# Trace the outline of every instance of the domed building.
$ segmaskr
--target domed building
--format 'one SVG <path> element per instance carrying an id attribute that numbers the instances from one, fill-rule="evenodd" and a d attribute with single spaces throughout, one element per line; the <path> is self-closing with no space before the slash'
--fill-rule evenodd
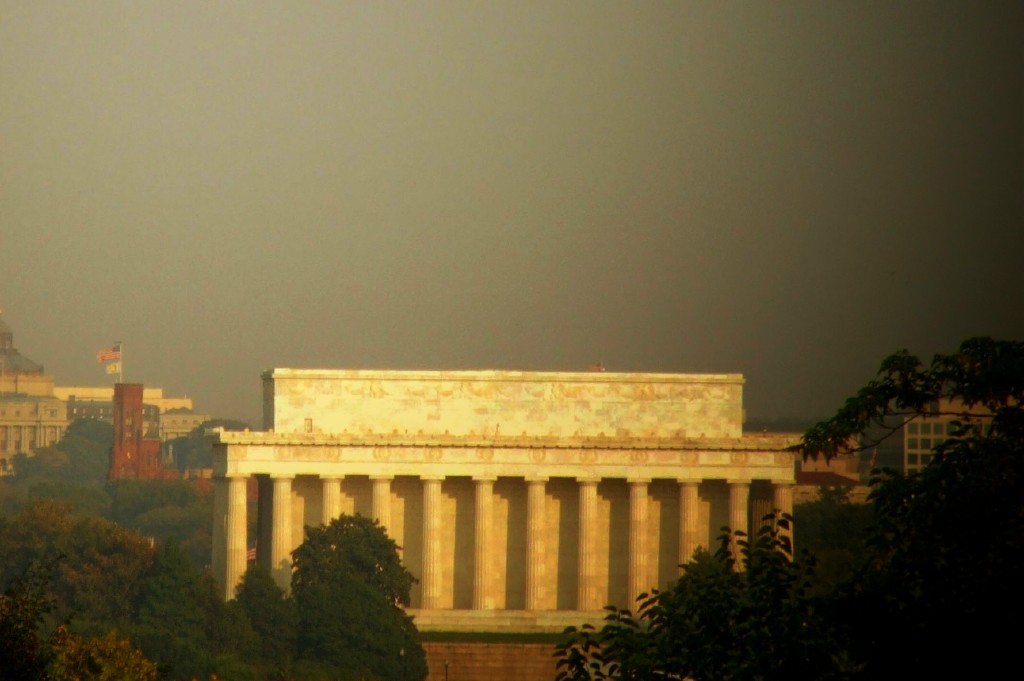
<path id="1" fill-rule="evenodd" d="M 28 453 L 37 448 L 56 444 L 60 440 L 67 425 L 67 416 L 65 403 L 54 395 L 54 378 L 45 373 L 42 365 L 24 356 L 15 348 L 13 334 L 10 328 L 4 320 L 0 310 L 0 475 L 12 473 L 12 459 L 16 453 Z"/>

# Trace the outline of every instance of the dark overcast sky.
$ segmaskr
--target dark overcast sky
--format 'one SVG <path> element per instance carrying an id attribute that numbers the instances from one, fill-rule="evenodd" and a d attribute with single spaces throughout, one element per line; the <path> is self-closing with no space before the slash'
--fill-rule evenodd
<path id="1" fill-rule="evenodd" d="M 1024 4 L 1017 2 L 263 2 L 0 2 L 0 304 L 20 350 L 66 385 L 107 381 L 93 354 L 117 338 L 125 341 L 127 378 L 193 397 L 199 411 L 254 420 L 260 409 L 260 372 L 270 367 L 583 369 L 596 360 L 617 371 L 742 372 L 749 416 L 825 416 L 874 373 L 882 356 L 903 346 L 928 358 L 975 334 L 1024 339 Z"/>

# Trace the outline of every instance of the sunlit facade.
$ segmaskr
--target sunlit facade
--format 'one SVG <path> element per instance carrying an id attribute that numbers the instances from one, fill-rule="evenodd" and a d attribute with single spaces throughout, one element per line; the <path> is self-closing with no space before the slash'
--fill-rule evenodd
<path id="1" fill-rule="evenodd" d="M 66 408 L 63 402 L 53 395 L 53 377 L 45 374 L 43 366 L 20 354 L 14 346 L 13 334 L 5 322 L 0 317 L 0 476 L 13 473 L 12 460 L 17 453 L 28 453 L 38 448 L 52 445 L 59 441 L 67 424 Z"/>

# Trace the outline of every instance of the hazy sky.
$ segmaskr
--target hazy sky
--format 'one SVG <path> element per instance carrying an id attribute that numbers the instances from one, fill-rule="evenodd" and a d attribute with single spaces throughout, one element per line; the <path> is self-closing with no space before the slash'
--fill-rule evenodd
<path id="1" fill-rule="evenodd" d="M 19 349 L 66 385 L 107 383 L 94 352 L 116 340 L 125 341 L 127 378 L 193 397 L 198 411 L 257 421 L 261 370 L 276 367 L 581 370 L 598 360 L 614 371 L 742 372 L 749 416 L 824 416 L 873 375 L 882 356 L 903 346 L 928 358 L 975 334 L 1024 340 L 1024 4 L 1017 2 L 523 2 L 59 2 L 0 0 L 0 304 Z"/>

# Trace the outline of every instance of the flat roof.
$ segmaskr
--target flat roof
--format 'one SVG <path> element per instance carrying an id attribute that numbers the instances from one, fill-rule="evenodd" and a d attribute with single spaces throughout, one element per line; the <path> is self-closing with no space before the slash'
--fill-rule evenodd
<path id="1" fill-rule="evenodd" d="M 741 373 L 669 373 L 582 371 L 569 372 L 563 371 L 481 370 L 393 370 L 371 369 L 312 369 L 272 368 L 261 373 L 262 378 L 333 379 L 441 380 L 474 381 L 572 382 L 704 383 L 744 384 L 745 380 Z"/>

